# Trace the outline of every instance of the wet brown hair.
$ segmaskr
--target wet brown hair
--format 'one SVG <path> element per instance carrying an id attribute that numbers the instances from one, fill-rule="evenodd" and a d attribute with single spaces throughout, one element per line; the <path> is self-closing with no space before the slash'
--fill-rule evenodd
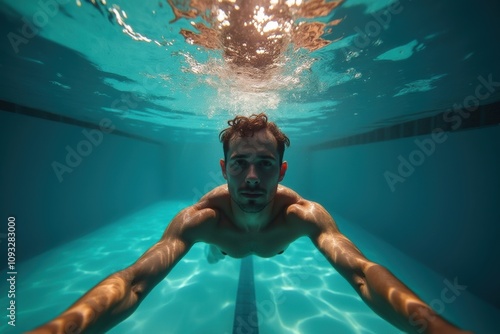
<path id="1" fill-rule="evenodd" d="M 284 154 L 285 146 L 290 146 L 290 140 L 278 127 L 274 122 L 268 121 L 268 117 L 263 113 L 258 114 L 254 114 L 248 117 L 242 116 L 237 116 L 233 119 L 228 121 L 229 127 L 221 131 L 219 135 L 219 139 L 223 143 L 224 159 L 227 160 L 227 153 L 229 149 L 229 143 L 232 138 L 237 136 L 242 137 L 252 137 L 255 132 L 266 129 L 276 138 L 280 164 L 282 163 Z"/>

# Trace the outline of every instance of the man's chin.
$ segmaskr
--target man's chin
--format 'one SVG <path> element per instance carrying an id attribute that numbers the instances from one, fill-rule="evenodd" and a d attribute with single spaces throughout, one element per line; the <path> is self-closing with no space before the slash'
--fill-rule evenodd
<path id="1" fill-rule="evenodd" d="M 258 206 L 260 207 L 254 206 L 241 206 L 241 205 L 239 206 L 242 211 L 246 213 L 258 213 L 264 210 L 265 206 Z"/>
<path id="2" fill-rule="evenodd" d="M 262 211 L 266 208 L 269 203 L 256 203 L 255 201 L 249 200 L 251 201 L 244 201 L 247 203 L 242 203 L 241 201 L 236 203 L 241 210 L 246 213 L 258 213 Z"/>

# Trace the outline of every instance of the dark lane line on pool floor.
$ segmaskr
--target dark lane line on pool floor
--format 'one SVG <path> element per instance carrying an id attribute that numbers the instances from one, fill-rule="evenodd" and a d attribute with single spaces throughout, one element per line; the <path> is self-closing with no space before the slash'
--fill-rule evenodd
<path id="1" fill-rule="evenodd" d="M 256 302 L 254 282 L 253 261 L 252 255 L 242 259 L 241 262 L 239 280 L 237 292 L 234 318 L 233 325 L 233 334 L 259 334 L 258 321 L 258 316 Z"/>

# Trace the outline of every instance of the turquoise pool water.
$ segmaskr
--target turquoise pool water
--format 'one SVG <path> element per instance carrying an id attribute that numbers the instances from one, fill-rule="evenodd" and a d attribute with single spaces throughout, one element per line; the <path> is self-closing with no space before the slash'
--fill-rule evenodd
<path id="1" fill-rule="evenodd" d="M 291 139 L 292 145 L 284 155 L 290 166 L 283 183 L 305 197 L 320 203 L 333 213 L 341 229 L 371 260 L 383 264 L 447 319 L 479 334 L 498 334 L 500 284 L 495 284 L 500 271 L 494 257 L 500 253 L 500 154 L 500 48 L 499 1 L 412 0 L 385 0 L 307 1 L 335 9 L 310 13 L 291 8 L 301 1 L 276 0 L 290 9 L 284 17 L 276 17 L 286 34 L 271 67 L 260 66 L 270 58 L 246 66 L 228 52 L 237 47 L 228 42 L 242 27 L 237 27 L 214 47 L 200 37 L 204 25 L 218 37 L 228 22 L 219 7 L 187 9 L 202 4 L 265 3 L 254 12 L 254 25 L 271 32 L 277 21 L 260 9 L 270 7 L 275 0 L 197 1 L 61 0 L 0 0 L 0 224 L 0 282 L 1 333 L 20 333 L 57 315 L 104 277 L 132 263 L 158 239 L 174 214 L 223 181 L 217 161 L 223 155 L 217 135 L 235 115 L 266 112 Z M 229 258 L 210 266 L 205 259 L 205 245 L 197 244 L 130 318 L 110 332 L 115 333 L 248 333 L 255 322 L 260 333 L 361 333 L 390 334 L 398 331 L 374 314 L 306 238 L 297 240 L 281 255 L 268 259 L 252 257 L 249 263 Z M 16 217 L 16 328 L 7 325 L 8 297 L 6 246 L 7 218 Z M 306 42 L 289 33 L 306 25 L 317 38 Z M 456 292 L 452 301 L 442 296 L 454 283 L 468 288 Z M 242 304 L 253 307 L 247 316 L 238 313 Z M 315 42 L 324 46 L 312 51 Z M 257 54 L 270 54 L 264 47 Z M 251 262 L 254 274 L 247 274 Z"/>
<path id="2" fill-rule="evenodd" d="M 164 201 L 156 203 L 140 211 L 118 220 L 92 233 L 42 254 L 18 266 L 17 325 L 15 329 L 2 322 L 0 328 L 1 333 L 20 333 L 50 319 L 66 308 L 90 288 L 108 275 L 129 265 L 159 238 L 169 220 L 189 202 Z M 284 333 L 303 334 L 329 333 L 356 334 L 395 334 L 400 332 L 375 314 L 365 305 L 351 287 L 327 262 L 307 238 L 300 238 L 281 255 L 268 259 L 253 257 L 256 307 L 259 333 L 264 334 Z M 235 304 L 241 260 L 228 258 L 211 265 L 206 261 L 204 244 L 196 244 L 175 268 L 150 294 L 133 315 L 108 333 L 205 333 L 209 334 L 254 333 L 245 326 L 245 319 L 235 322 Z M 368 257 L 387 266 L 427 301 L 438 305 L 441 290 L 446 287 L 443 278 L 384 243 L 337 216 L 339 226 L 362 250 Z M 444 304 L 443 315 L 452 321 L 476 329 L 478 333 L 494 333 L 496 329 L 495 321 L 499 313 L 463 290 L 453 303 Z M 476 314 L 473 320 L 469 316 L 469 310 L 474 310 Z M 0 303 L 5 306 L 6 297 L 2 296 Z M 241 331 L 232 331 L 241 325 Z"/>

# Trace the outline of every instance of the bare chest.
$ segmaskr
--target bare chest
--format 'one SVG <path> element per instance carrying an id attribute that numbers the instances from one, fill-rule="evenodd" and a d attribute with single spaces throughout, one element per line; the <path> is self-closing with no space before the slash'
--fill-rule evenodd
<path id="1" fill-rule="evenodd" d="M 274 222 L 268 228 L 255 232 L 242 230 L 228 224 L 221 224 L 214 229 L 207 241 L 220 249 L 220 251 L 232 257 L 239 258 L 252 254 L 262 257 L 271 257 L 284 251 L 289 245 L 292 242 L 303 235 L 296 226 L 288 225 L 283 221 Z"/>

